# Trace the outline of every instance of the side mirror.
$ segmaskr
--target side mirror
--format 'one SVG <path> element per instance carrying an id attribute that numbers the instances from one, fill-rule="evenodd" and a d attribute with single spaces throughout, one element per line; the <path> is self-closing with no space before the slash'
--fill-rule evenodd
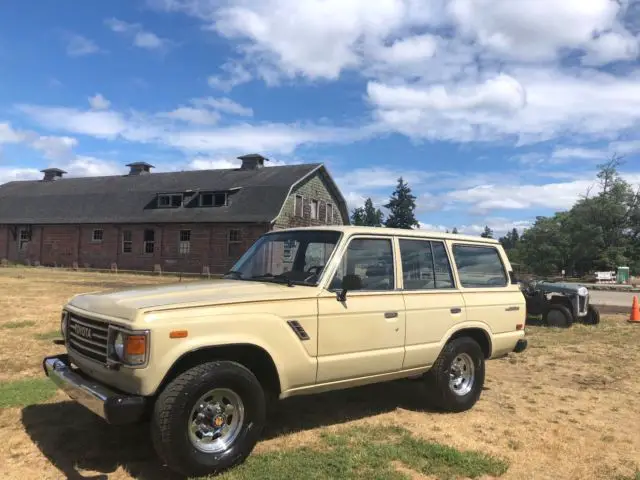
<path id="1" fill-rule="evenodd" d="M 353 275 L 349 274 L 344 276 L 342 280 L 342 284 L 341 289 L 337 294 L 337 300 L 341 302 L 345 302 L 346 298 L 347 291 L 352 290 L 358 290 L 362 288 L 362 283 L 361 278 L 357 275 Z"/>

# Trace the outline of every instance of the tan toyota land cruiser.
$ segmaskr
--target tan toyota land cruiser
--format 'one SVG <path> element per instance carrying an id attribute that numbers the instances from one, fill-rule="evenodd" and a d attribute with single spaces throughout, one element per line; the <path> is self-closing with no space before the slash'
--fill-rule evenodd
<path id="1" fill-rule="evenodd" d="M 45 373 L 67 394 L 112 425 L 150 420 L 153 445 L 168 467 L 185 475 L 204 475 L 224 470 L 244 460 L 258 441 L 272 400 L 416 376 L 428 385 L 430 404 L 456 413 L 470 408 L 479 400 L 485 377 L 485 360 L 525 350 L 525 300 L 513 276 L 509 261 L 498 241 L 477 237 L 381 228 L 340 226 L 279 230 L 262 235 L 222 279 L 74 296 L 62 310 L 61 329 L 68 354 L 44 358 Z"/>

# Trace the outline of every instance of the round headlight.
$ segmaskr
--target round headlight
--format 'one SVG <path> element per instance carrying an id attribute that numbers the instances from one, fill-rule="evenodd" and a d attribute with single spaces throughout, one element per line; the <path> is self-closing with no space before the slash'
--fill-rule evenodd
<path id="1" fill-rule="evenodd" d="M 67 323 L 68 313 L 66 312 L 62 312 L 61 317 L 60 331 L 63 338 L 64 340 L 66 337 Z"/>
<path id="2" fill-rule="evenodd" d="M 124 358 L 124 337 L 122 333 L 118 332 L 114 340 L 114 351 L 119 360 L 123 360 Z"/>
<path id="3" fill-rule="evenodd" d="M 579 296 L 585 296 L 588 294 L 588 290 L 586 287 L 580 286 L 577 291 Z"/>

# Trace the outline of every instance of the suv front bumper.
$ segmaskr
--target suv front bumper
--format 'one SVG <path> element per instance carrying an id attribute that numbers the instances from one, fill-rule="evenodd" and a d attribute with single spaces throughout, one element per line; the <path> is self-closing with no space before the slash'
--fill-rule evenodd
<path id="1" fill-rule="evenodd" d="M 98 383 L 78 370 L 71 367 L 68 355 L 64 354 L 55 356 L 47 357 L 43 360 L 43 367 L 46 375 L 62 390 L 71 398 L 109 423 L 119 425 L 139 422 L 145 414 L 148 402 L 145 397 L 121 393 L 113 390 L 103 384 Z"/>

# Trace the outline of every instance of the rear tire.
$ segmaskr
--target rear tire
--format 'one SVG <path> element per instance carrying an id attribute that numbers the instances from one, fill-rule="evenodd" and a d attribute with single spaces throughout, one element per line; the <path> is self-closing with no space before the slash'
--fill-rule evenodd
<path id="1" fill-rule="evenodd" d="M 552 327 L 565 328 L 569 328 L 573 323 L 573 316 L 571 312 L 568 308 L 563 305 L 557 304 L 552 304 L 547 310 L 544 315 L 543 320 L 545 324 Z"/>
<path id="2" fill-rule="evenodd" d="M 485 357 L 480 345 L 473 339 L 465 336 L 457 338 L 446 344 L 433 366 L 424 376 L 430 399 L 430 403 L 436 408 L 451 412 L 461 412 L 471 409 L 479 399 L 483 388 L 485 376 Z"/>
<path id="3" fill-rule="evenodd" d="M 159 396 L 155 404 L 151 426 L 151 436 L 156 452 L 169 468 L 185 476 L 202 476 L 219 473 L 244 461 L 253 449 L 261 434 L 265 423 L 265 397 L 262 387 L 252 372 L 242 365 L 232 361 L 215 361 L 191 368 L 171 381 Z"/>
<path id="4" fill-rule="evenodd" d="M 588 308 L 587 313 L 584 318 L 583 323 L 589 325 L 596 325 L 600 323 L 600 314 L 598 310 L 592 305 L 589 305 Z"/>

